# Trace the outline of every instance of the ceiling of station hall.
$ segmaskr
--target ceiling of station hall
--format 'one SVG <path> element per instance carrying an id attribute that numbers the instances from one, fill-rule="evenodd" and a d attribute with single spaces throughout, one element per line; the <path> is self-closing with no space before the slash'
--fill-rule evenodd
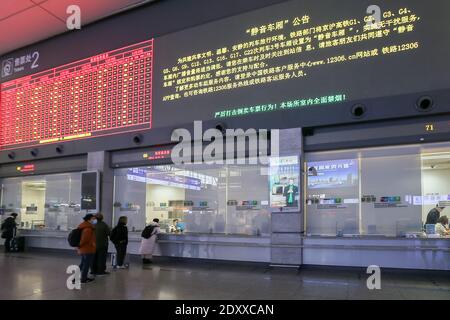
<path id="1" fill-rule="evenodd" d="M 66 20 L 71 15 L 67 13 L 67 8 L 71 5 L 75 5 L 79 6 L 81 13 L 81 22 L 82 26 L 126 10 L 154 1 L 155 0 L 0 0 L 0 55 L 7 53 L 20 48 L 68 31 L 66 24 Z"/>

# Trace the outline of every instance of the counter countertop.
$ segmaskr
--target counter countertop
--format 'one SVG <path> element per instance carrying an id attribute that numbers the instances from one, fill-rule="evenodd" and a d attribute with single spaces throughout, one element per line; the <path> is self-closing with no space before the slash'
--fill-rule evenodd
<path id="1" fill-rule="evenodd" d="M 302 235 L 302 238 L 314 240 L 387 240 L 391 241 L 395 240 L 404 241 L 418 240 L 423 241 L 450 240 L 450 236 L 438 238 L 411 238 L 401 237 L 375 236 L 369 236 L 365 235 L 361 236 L 346 236 L 342 237 L 332 236 L 320 236 L 316 235 L 306 236 Z M 199 233 L 163 233 L 159 234 L 164 238 L 171 237 L 194 237 L 198 238 L 203 237 L 212 237 L 217 238 L 221 237 L 232 238 L 240 238 L 253 239 L 270 238 L 270 236 L 258 236 L 238 234 L 221 234 Z M 69 231 L 53 230 L 39 230 L 19 229 L 19 231 L 22 235 L 29 236 L 45 236 L 66 237 Z M 129 236 L 133 239 L 140 238 L 141 231 L 130 231 Z"/>

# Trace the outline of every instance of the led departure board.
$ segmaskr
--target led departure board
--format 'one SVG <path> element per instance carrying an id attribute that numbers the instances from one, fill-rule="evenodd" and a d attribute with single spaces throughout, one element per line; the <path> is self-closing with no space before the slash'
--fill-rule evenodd
<path id="1" fill-rule="evenodd" d="M 35 74 L 3 83 L 0 87 L 0 149 L 11 149 L 84 138 L 101 136 L 152 128 L 152 96 L 153 40 L 140 43 L 121 48 Z"/>

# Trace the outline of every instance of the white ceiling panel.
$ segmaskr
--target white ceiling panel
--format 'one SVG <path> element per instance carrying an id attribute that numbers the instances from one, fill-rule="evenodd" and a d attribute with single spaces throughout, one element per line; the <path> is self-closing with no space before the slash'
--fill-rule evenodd
<path id="1" fill-rule="evenodd" d="M 114 14 L 152 1 L 153 0 L 0 0 L 0 55 L 1 55 L 48 38 L 67 31 L 65 22 L 68 16 L 66 10 L 69 5 L 78 5 L 81 10 L 81 20 L 82 26 Z"/>
<path id="2" fill-rule="evenodd" d="M 34 7 L 12 16 L 0 22 L 0 43 L 0 54 L 5 53 L 37 41 L 37 39 L 42 39 L 43 36 L 50 37 L 61 32 L 65 31 L 65 26 L 61 21 L 47 13 L 38 7 Z"/>
<path id="3" fill-rule="evenodd" d="M 28 9 L 34 6 L 35 5 L 28 0 L 1 0 L 0 5 L 0 21 L 10 16 L 20 12 Z"/>
<path id="4" fill-rule="evenodd" d="M 82 25 L 86 24 L 110 15 L 127 7 L 142 1 L 139 0 L 94 0 L 96 1 L 88 0 L 49 0 L 41 5 L 42 7 L 65 21 L 67 17 L 66 10 L 69 5 L 79 5 L 81 12 Z"/>

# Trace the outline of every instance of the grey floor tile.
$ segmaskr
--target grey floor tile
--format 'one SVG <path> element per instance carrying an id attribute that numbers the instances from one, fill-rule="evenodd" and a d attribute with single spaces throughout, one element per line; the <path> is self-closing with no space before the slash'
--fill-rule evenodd
<path id="1" fill-rule="evenodd" d="M 200 300 L 205 299 L 219 300 L 223 299 L 234 300 L 260 299 L 264 300 L 293 299 L 303 300 L 342 299 L 450 299 L 450 277 L 444 273 L 384 271 L 382 275 L 382 290 L 368 290 L 366 286 L 367 275 L 359 269 L 323 268 L 280 269 L 262 265 L 205 262 L 188 260 L 165 260 L 145 268 L 137 261 L 132 261 L 130 269 L 111 271 L 110 275 L 96 278 L 95 282 L 83 285 L 81 290 L 69 290 L 66 286 L 67 276 L 66 271 L 67 265 L 78 264 L 79 258 L 76 254 L 40 253 L 31 252 L 14 255 L 0 255 L 0 278 L 1 282 L 0 299 L 28 299 L 32 300 L 49 299 L 111 299 L 115 300 L 130 299 L 161 299 L 165 300 L 182 299 Z"/>

